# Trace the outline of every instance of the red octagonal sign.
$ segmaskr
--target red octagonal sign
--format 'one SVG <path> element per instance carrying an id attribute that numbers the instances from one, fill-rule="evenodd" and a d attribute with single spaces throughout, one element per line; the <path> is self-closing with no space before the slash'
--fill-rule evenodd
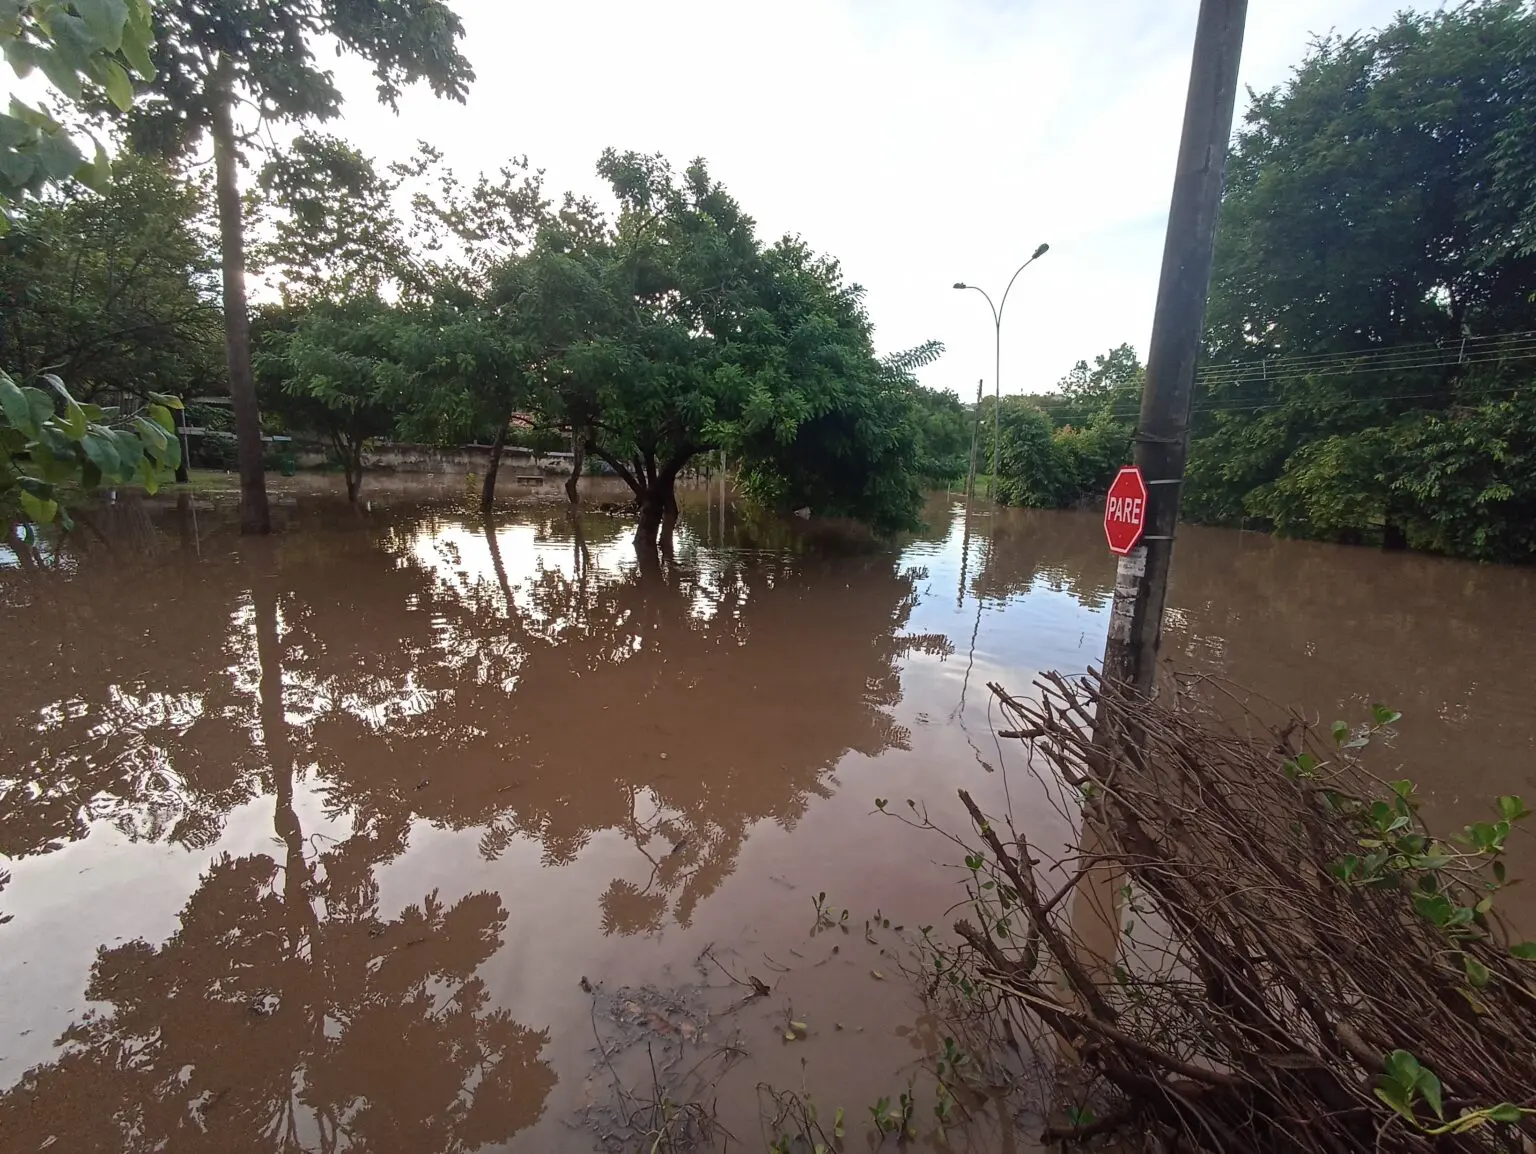
<path id="1" fill-rule="evenodd" d="M 1136 547 L 1145 529 L 1147 518 L 1148 490 L 1139 468 L 1125 465 L 1119 472 L 1109 489 L 1104 518 L 1104 527 L 1110 550 L 1118 555 L 1127 555 Z"/>

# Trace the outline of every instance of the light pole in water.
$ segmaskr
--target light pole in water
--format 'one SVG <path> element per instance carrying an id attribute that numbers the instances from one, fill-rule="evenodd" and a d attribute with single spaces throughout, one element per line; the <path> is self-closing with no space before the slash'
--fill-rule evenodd
<path id="1" fill-rule="evenodd" d="M 1016 270 L 1005 289 L 1000 303 L 994 304 L 989 294 L 979 287 L 956 281 L 952 288 L 959 290 L 969 289 L 981 293 L 991 308 L 995 327 L 994 423 L 992 447 L 991 473 L 988 490 L 989 498 L 994 499 L 999 464 L 1001 325 L 1002 313 L 1012 287 L 1021 272 L 1049 250 L 1049 244 L 1041 243 L 1029 259 Z"/>

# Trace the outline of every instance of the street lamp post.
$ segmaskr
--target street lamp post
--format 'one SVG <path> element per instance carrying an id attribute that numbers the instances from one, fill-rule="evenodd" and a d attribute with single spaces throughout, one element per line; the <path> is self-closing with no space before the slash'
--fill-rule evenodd
<path id="1" fill-rule="evenodd" d="M 989 294 L 978 286 L 957 282 L 952 287 L 958 290 L 970 289 L 979 292 L 986 299 L 993 316 L 995 329 L 994 422 L 991 469 L 988 496 L 994 500 L 999 466 L 1001 325 L 1002 313 L 1012 287 L 1021 272 L 1049 250 L 1049 244 L 1043 243 L 1038 246 L 1029 259 L 1016 270 L 1005 289 L 1001 303 L 994 304 Z"/>

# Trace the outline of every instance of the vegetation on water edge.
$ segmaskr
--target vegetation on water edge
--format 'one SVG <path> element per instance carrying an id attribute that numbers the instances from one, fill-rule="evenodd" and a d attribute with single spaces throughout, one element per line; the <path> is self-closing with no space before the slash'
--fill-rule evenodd
<path id="1" fill-rule="evenodd" d="M 1512 831 L 1530 812 L 1519 797 L 1499 797 L 1493 816 L 1445 839 L 1423 826 L 1412 782 L 1376 782 L 1363 761 L 1370 744 L 1397 723 L 1398 714 L 1379 705 L 1362 726 L 1338 722 L 1324 735 L 1298 717 L 1273 728 L 1215 683 L 1186 686 L 1206 702 L 1232 700 L 1238 716 L 1222 717 L 1210 705 L 1134 703 L 1094 681 L 1070 682 L 1052 675 L 1030 701 L 992 687 L 1012 728 L 999 736 L 1030 742 L 1029 770 L 1078 835 L 1060 856 L 1025 840 L 1009 819 L 989 817 L 962 791 L 975 828 L 968 837 L 941 831 L 965 853 L 969 910 L 949 935 L 925 930 L 926 981 L 969 1054 L 982 1056 L 1023 1094 L 1030 1072 L 1044 1077 L 1033 1093 L 1050 1141 L 1084 1140 L 1108 1133 L 1161 1134 L 1185 1150 L 1365 1151 L 1504 1150 L 1536 1137 L 1536 1102 L 1529 1100 L 1528 1072 L 1536 1061 L 1536 943 L 1513 939 L 1496 906 L 1509 883 L 1504 857 Z M 937 830 L 914 801 L 910 824 Z M 1044 1061 L 1044 1071 L 1016 1062 L 1029 1053 Z"/>
<path id="2" fill-rule="evenodd" d="M 321 36 L 372 63 L 386 104 L 420 80 L 441 96 L 462 100 L 473 75 L 459 48 L 464 28 L 446 3 L 428 0 L 363 21 L 347 5 L 254 3 L 208 18 L 196 4 L 26 5 L 5 28 L 8 60 L 23 73 L 34 65 L 118 138 L 124 158 L 110 178 L 104 159 L 89 165 L 55 123 L 38 112 L 8 136 L 0 203 L 16 226 L 0 245 L 0 277 L 29 287 L 1 304 L 10 369 L 24 387 L 56 368 L 83 403 L 130 410 L 155 391 L 230 398 L 230 409 L 198 405 L 204 464 L 238 442 L 244 528 L 265 531 L 262 428 L 327 441 L 356 499 L 366 442 L 388 437 L 494 446 L 483 499 L 492 500 L 502 450 L 513 439 L 572 449 L 574 479 L 596 457 L 634 489 L 643 538 L 653 541 L 675 514 L 674 479 L 701 454 L 726 453 L 742 490 L 764 504 L 856 518 L 884 531 L 913 525 L 924 485 L 959 479 L 970 431 L 958 397 L 918 387 L 913 374 L 942 351 L 935 341 L 897 355 L 877 356 L 860 286 L 793 235 L 765 244 L 750 217 L 699 160 L 678 171 L 662 157 L 608 149 L 597 163 L 614 209 L 569 194 L 553 201 L 525 158 L 463 183 L 430 147 L 383 171 L 341 139 L 306 132 L 260 167 L 258 187 L 241 197 L 237 160 L 263 147 L 258 124 L 238 124 L 244 107 L 264 122 L 320 122 L 339 115 L 341 96 L 312 53 Z M 244 279 L 247 262 L 281 286 L 282 301 L 247 314 Z M 186 162 L 190 150 L 207 137 L 217 162 L 211 182 Z"/>

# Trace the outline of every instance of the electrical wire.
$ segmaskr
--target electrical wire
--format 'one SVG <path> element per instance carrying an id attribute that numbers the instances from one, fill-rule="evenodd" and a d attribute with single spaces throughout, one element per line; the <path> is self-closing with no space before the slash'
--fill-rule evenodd
<path id="1" fill-rule="evenodd" d="M 1467 338 L 1453 346 L 1442 342 L 1429 342 L 1366 352 L 1311 354 L 1269 359 L 1256 363 L 1210 367 L 1197 375 L 1196 385 L 1204 389 L 1263 385 L 1272 386 L 1299 379 L 1372 373 L 1405 373 L 1457 366 L 1517 362 L 1536 359 L 1536 330 Z M 1191 413 L 1252 412 L 1270 408 L 1283 398 L 1271 391 L 1267 395 L 1197 400 L 1191 407 Z M 1331 408 L 1401 401 L 1445 399 L 1445 390 L 1436 391 L 1319 399 L 1317 404 Z M 1503 396 L 1523 392 L 1531 385 L 1476 390 L 1478 397 Z M 1136 419 L 1140 407 L 1124 409 L 1110 409 L 1109 416 L 1122 419 Z"/>

